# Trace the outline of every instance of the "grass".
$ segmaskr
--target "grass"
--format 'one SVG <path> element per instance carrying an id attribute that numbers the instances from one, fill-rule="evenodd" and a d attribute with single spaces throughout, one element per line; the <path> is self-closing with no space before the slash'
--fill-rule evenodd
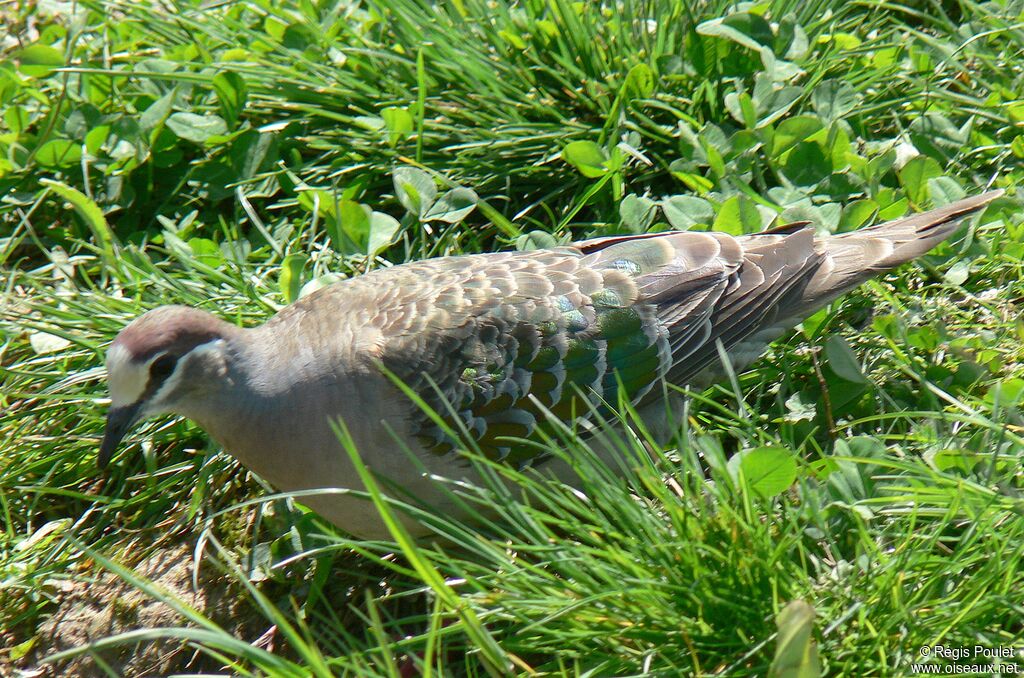
<path id="1" fill-rule="evenodd" d="M 7 674 L 49 661 L 57 673 L 110 674 L 227 671 L 244 675 L 791 675 L 793 661 L 809 675 L 906 675 L 924 648 L 1024 645 L 1022 457 L 1024 210 L 1015 189 L 1024 177 L 1024 25 L 1012 3 L 701 2 L 425 2 L 273 3 L 254 1 L 215 5 L 83 2 L 57 12 L 41 3 L 3 9 L 10 31 L 0 71 L 0 513 L 0 665 Z M 823 230 L 840 232 L 992 188 L 1010 191 L 951 243 L 818 312 L 733 383 L 693 395 L 676 444 L 649 457 L 637 437 L 624 438 L 622 468 L 607 469 L 570 433 L 544 444 L 583 465 L 582 493 L 498 467 L 522 489 L 454 488 L 468 502 L 494 507 L 498 516 L 474 527 L 426 516 L 442 540 L 355 542 L 241 469 L 187 421 L 163 420 L 144 427 L 119 466 L 103 477 L 94 468 L 105 405 L 104 346 L 132 317 L 163 302 L 196 305 L 243 324 L 255 324 L 325 279 L 430 256 L 550 245 L 572 238 L 672 228 L 754 231 L 777 221 L 811 219 Z M 169 578 L 148 565 L 158 553 L 182 553 L 189 570 Z M 145 600 L 164 601 L 166 612 L 146 617 Z M 933 656 L 938 663 L 980 663 Z"/>

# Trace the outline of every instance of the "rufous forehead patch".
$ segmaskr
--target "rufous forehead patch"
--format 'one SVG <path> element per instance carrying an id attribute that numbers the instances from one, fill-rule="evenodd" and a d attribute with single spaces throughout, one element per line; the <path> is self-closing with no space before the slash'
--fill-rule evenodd
<path id="1" fill-rule="evenodd" d="M 214 317 L 197 310 L 182 306 L 164 306 L 150 311 L 136 319 L 121 331 L 115 340 L 113 345 L 123 347 L 139 363 L 147 362 L 158 353 L 168 352 L 178 355 L 186 353 L 196 346 L 208 342 L 221 336 L 223 332 L 222 323 Z"/>

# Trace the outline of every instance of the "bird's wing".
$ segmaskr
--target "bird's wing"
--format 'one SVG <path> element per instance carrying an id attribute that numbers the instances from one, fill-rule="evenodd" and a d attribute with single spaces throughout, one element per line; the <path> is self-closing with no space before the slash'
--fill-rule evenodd
<path id="1" fill-rule="evenodd" d="M 372 322 L 382 337 L 379 357 L 384 367 L 416 392 L 442 416 L 470 432 L 482 450 L 498 458 L 530 458 L 530 452 L 509 439 L 529 437 L 544 419 L 544 409 L 567 421 L 590 415 L 594 405 L 618 400 L 619 388 L 636 403 L 663 377 L 685 377 L 693 372 L 687 359 L 720 337 L 744 336 L 764 311 L 765 303 L 758 300 L 759 290 L 776 298 L 785 292 L 790 273 L 770 247 L 748 259 L 736 239 L 723 233 L 675 232 L 587 241 L 559 249 L 443 258 L 416 263 L 362 277 L 376 291 Z M 420 435 L 441 453 L 451 448 L 446 437 L 424 414 L 417 425 Z M 723 308 L 721 303 L 727 292 L 741 286 L 749 290 Z"/>
<path id="2" fill-rule="evenodd" d="M 372 291 L 367 318 L 380 338 L 378 357 L 385 367 L 458 428 L 469 430 L 483 451 L 499 458 L 531 458 L 531 452 L 509 439 L 529 437 L 543 422 L 545 409 L 566 422 L 588 414 L 602 402 L 615 402 L 621 390 L 634 403 L 659 397 L 652 388 L 662 377 L 675 384 L 702 386 L 718 371 L 720 343 L 741 367 L 758 355 L 766 343 L 831 299 L 873 275 L 926 251 L 953 232 L 956 221 L 998 197 L 998 191 L 930 212 L 852 233 L 816 239 L 812 228 L 801 222 L 738 238 L 715 232 L 673 232 L 594 239 L 555 249 L 434 259 L 366 275 L 359 280 Z M 448 439 L 425 415 L 417 414 L 416 430 L 440 452 L 451 449 Z"/>

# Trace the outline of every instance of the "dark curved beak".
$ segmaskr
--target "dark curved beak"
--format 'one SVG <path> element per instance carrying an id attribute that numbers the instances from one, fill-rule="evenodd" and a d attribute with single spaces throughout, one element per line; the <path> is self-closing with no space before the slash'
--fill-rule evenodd
<path id="1" fill-rule="evenodd" d="M 130 405 L 119 407 L 113 407 L 108 411 L 106 425 L 97 460 L 98 465 L 101 470 L 106 468 L 120 443 L 131 428 L 139 419 L 141 403 L 134 403 Z"/>

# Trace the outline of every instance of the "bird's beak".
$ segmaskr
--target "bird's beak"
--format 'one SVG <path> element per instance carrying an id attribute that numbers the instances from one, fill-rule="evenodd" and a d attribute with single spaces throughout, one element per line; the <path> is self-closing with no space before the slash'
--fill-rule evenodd
<path id="1" fill-rule="evenodd" d="M 97 459 L 98 465 L 101 470 L 106 468 L 118 446 L 133 425 L 139 418 L 141 407 L 141 401 L 130 405 L 109 408 L 104 435 Z"/>

